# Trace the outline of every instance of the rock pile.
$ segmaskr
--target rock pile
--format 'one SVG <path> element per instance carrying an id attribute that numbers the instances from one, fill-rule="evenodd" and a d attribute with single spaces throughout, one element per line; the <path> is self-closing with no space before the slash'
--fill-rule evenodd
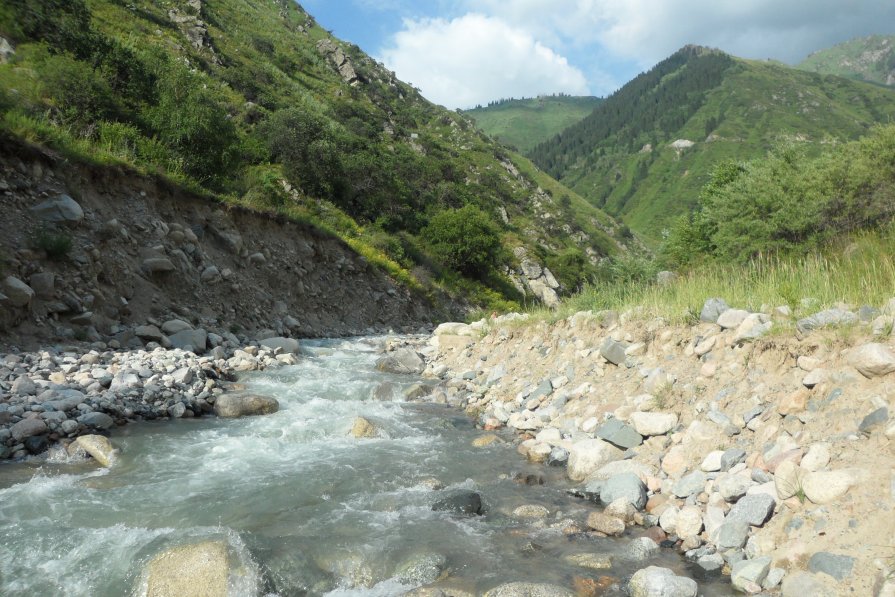
<path id="1" fill-rule="evenodd" d="M 894 389 L 895 355 L 891 336 L 895 299 L 880 308 L 849 309 L 846 305 L 796 320 L 787 306 L 753 312 L 731 308 L 721 299 L 711 299 L 704 304 L 698 324 L 682 327 L 640 317 L 635 313 L 580 312 L 556 323 L 509 324 L 521 316 L 506 316 L 472 325 L 443 324 L 421 352 L 427 359 L 426 375 L 442 381 L 425 399 L 466 408 L 487 431 L 506 426 L 519 433 L 519 452 L 533 461 L 566 467 L 569 478 L 582 483 L 578 494 L 606 508 L 587 519 L 588 528 L 607 535 L 620 535 L 632 523 L 645 527 L 649 544 L 676 547 L 705 576 L 728 574 L 736 591 L 751 594 L 780 589 L 787 596 L 810 594 L 889 594 L 891 559 L 883 547 L 895 527 L 893 495 L 891 456 L 895 427 L 889 416 Z M 650 586 L 680 586 L 676 595 L 696 595 L 695 583 L 664 578 L 671 571 L 645 568 L 628 584 L 631 594 L 654 595 Z"/>

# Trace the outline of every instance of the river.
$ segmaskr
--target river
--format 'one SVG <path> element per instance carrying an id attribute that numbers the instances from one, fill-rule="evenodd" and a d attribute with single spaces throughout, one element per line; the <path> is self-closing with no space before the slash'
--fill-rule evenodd
<path id="1" fill-rule="evenodd" d="M 629 540 L 565 535 L 562 521 L 569 518 L 581 525 L 594 506 L 569 496 L 563 470 L 525 463 L 509 442 L 476 449 L 470 442 L 481 434 L 463 414 L 438 405 L 372 400 L 373 390 L 385 380 L 403 388 L 418 380 L 376 372 L 374 365 L 384 338 L 306 342 L 300 365 L 248 375 L 243 381 L 251 392 L 277 397 L 281 409 L 274 415 L 231 420 L 208 418 L 134 424 L 115 430 L 111 440 L 121 452 L 111 470 L 58 457 L 45 462 L 0 465 L 0 594 L 7 596 L 107 596 L 140 595 L 143 565 L 163 549 L 208 539 L 223 539 L 240 565 L 231 576 L 233 595 L 399 595 L 431 579 L 433 567 L 446 586 L 478 593 L 508 581 L 547 582 L 571 588 L 589 579 L 610 585 L 604 595 L 620 595 L 623 578 L 645 565 L 667 566 L 684 575 L 687 567 L 673 550 L 664 550 L 647 562 L 632 563 L 621 556 Z M 431 509 L 438 497 L 459 489 L 479 491 L 487 509 L 484 516 L 465 516 Z M 584 569 L 565 559 L 572 554 L 595 553 L 615 556 L 611 570 Z M 348 434 L 357 415 L 368 418 L 382 428 L 381 438 L 355 439 Z M 550 512 L 545 519 L 519 519 L 512 511 L 525 504 L 542 505 Z M 703 595 L 729 595 L 729 585 L 700 584 Z M 519 482 L 528 475 L 541 476 L 544 485 Z"/>

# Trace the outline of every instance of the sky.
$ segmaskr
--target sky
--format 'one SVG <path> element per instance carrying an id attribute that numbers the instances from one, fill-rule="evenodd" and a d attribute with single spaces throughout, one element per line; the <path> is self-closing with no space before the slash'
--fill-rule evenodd
<path id="1" fill-rule="evenodd" d="M 688 43 L 718 48 L 741 58 L 772 59 L 795 64 L 814 51 L 863 35 L 895 33 L 895 0 L 360 0 L 302 0 L 300 4 L 338 38 L 354 43 L 395 72 L 400 79 L 419 88 L 427 99 L 450 108 L 470 108 L 496 99 L 557 93 L 606 96 Z"/>

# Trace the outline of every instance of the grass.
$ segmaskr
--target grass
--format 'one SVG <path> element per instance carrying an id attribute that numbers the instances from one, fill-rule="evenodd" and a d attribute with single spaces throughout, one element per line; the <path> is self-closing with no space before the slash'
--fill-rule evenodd
<path id="1" fill-rule="evenodd" d="M 511 145 L 524 153 L 588 116 L 602 100 L 594 97 L 548 96 L 529 99 L 510 100 L 486 107 L 480 107 L 464 112 L 476 121 L 477 126 L 494 138 Z"/>
<path id="2" fill-rule="evenodd" d="M 841 303 L 857 307 L 862 305 L 881 306 L 895 294 L 895 225 L 883 231 L 860 233 L 847 242 L 830 248 L 826 251 L 799 258 L 763 256 L 744 265 L 704 264 L 682 274 L 672 283 L 661 286 L 651 281 L 607 282 L 591 284 L 580 293 L 566 300 L 557 311 L 537 310 L 532 313 L 536 319 L 556 320 L 584 310 L 610 310 L 623 311 L 638 308 L 638 317 L 644 319 L 659 317 L 676 324 L 692 324 L 706 299 L 720 296 L 733 307 L 757 311 L 787 305 L 792 308 L 794 318 L 802 317 Z"/>

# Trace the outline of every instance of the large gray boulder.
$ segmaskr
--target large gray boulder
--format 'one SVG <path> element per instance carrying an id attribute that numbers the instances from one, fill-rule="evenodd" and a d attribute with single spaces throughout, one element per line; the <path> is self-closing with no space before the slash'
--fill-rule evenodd
<path id="1" fill-rule="evenodd" d="M 724 312 L 730 309 L 729 305 L 721 298 L 710 298 L 706 300 L 700 313 L 700 321 L 711 323 L 716 323 L 720 315 Z"/>
<path id="2" fill-rule="evenodd" d="M 608 505 L 618 499 L 623 499 L 634 506 L 636 509 L 640 510 L 646 505 L 647 499 L 646 487 L 638 476 L 633 473 L 622 473 L 613 476 L 606 480 L 601 489 L 600 494 L 600 500 L 604 505 Z"/>
<path id="3" fill-rule="evenodd" d="M 577 481 L 583 480 L 610 462 L 622 459 L 625 451 L 599 439 L 578 441 L 569 448 L 569 457 L 567 465 L 567 473 L 570 479 Z"/>
<path id="4" fill-rule="evenodd" d="M 80 221 L 84 218 L 84 212 L 80 205 L 68 195 L 64 194 L 60 194 L 29 209 L 41 220 L 47 223 L 72 223 Z"/>
<path id="5" fill-rule="evenodd" d="M 298 340 L 282 337 L 274 337 L 261 340 L 259 344 L 264 347 L 274 350 L 279 349 L 283 353 L 289 353 L 298 354 L 300 351 L 300 346 Z"/>
<path id="6" fill-rule="evenodd" d="M 228 418 L 234 418 L 246 416 L 265 415 L 274 413 L 278 411 L 279 405 L 277 400 L 269 397 L 254 395 L 243 395 L 225 394 L 217 398 L 214 405 L 214 411 L 217 416 Z"/>
<path id="7" fill-rule="evenodd" d="M 19 279 L 13 276 L 7 276 L 0 283 L 0 294 L 7 296 L 6 301 L 13 306 L 18 307 L 23 307 L 28 305 L 36 294 L 32 288 Z"/>
<path id="8" fill-rule="evenodd" d="M 425 370 L 425 363 L 418 353 L 414 350 L 410 348 L 400 348 L 381 358 L 376 361 L 376 368 L 381 371 L 390 373 L 419 375 Z"/>
<path id="9" fill-rule="evenodd" d="M 629 581 L 628 590 L 631 597 L 696 597 L 698 590 L 698 585 L 694 580 L 684 577 L 676 576 L 672 570 L 654 566 L 650 566 L 636 572 Z"/>
<path id="10" fill-rule="evenodd" d="M 10 431 L 13 438 L 17 441 L 21 441 L 27 438 L 45 433 L 48 429 L 46 424 L 42 419 L 36 418 L 29 418 L 18 422 L 11 427 Z"/>
<path id="11" fill-rule="evenodd" d="M 609 362 L 616 365 L 624 365 L 626 358 L 625 350 L 627 346 L 610 338 L 606 338 L 600 348 L 600 355 Z"/>
<path id="12" fill-rule="evenodd" d="M 207 344 L 207 332 L 203 329 L 198 329 L 194 330 L 184 330 L 168 337 L 173 348 L 177 348 L 185 350 L 190 350 L 198 355 L 205 352 Z"/>
<path id="13" fill-rule="evenodd" d="M 598 428 L 594 431 L 596 436 L 622 449 L 629 449 L 634 448 L 642 444 L 643 440 L 642 436 L 632 427 L 615 418 L 611 418 L 605 422 Z"/>

